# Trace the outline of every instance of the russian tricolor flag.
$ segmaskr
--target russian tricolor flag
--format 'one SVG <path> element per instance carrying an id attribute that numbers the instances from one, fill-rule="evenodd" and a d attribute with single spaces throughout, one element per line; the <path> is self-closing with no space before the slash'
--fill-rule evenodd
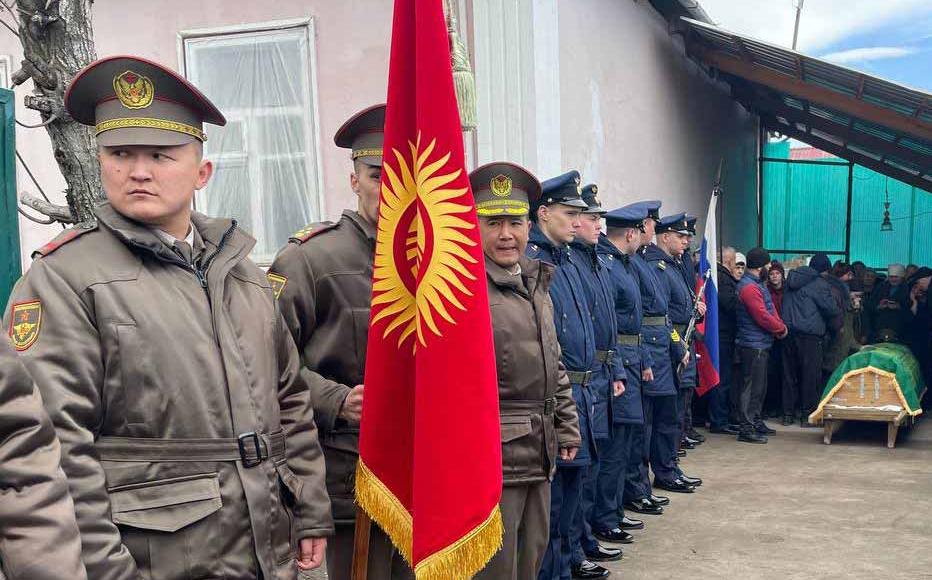
<path id="1" fill-rule="evenodd" d="M 717 264 L 716 255 L 717 242 L 716 229 L 716 209 L 719 191 L 717 186 L 713 191 L 705 224 L 705 231 L 700 250 L 699 277 L 697 291 L 708 274 L 709 278 L 704 290 L 704 299 L 707 309 L 703 322 L 698 325 L 697 330 L 704 339 L 697 342 L 699 384 L 696 391 L 700 397 L 720 383 L 719 368 L 719 338 Z"/>

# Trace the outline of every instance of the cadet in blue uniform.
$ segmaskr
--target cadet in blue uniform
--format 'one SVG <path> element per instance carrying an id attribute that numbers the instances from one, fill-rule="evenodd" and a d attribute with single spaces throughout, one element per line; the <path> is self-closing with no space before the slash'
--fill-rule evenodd
<path id="1" fill-rule="evenodd" d="M 680 444 L 682 449 L 693 449 L 702 442 L 696 438 L 689 437 L 689 432 L 695 433 L 692 427 L 692 401 L 698 378 L 694 338 L 690 346 L 690 361 L 683 369 L 678 376 L 678 415 L 681 427 Z M 686 238 L 681 240 L 685 247 L 681 253 L 673 258 L 685 285 L 688 300 L 687 306 L 689 314 L 685 324 L 678 325 L 676 320 L 673 321 L 675 329 L 680 336 L 684 336 L 696 299 L 695 291 L 696 275 L 689 249 L 689 245 L 695 233 L 695 225 L 697 218 L 684 213 L 682 217 L 685 226 Z M 678 363 L 674 360 L 674 368 L 679 367 Z M 671 311 L 671 320 L 673 315 Z"/>
<path id="2" fill-rule="evenodd" d="M 601 259 L 607 265 L 615 293 L 614 314 L 617 329 L 615 361 L 616 367 L 626 372 L 625 392 L 613 402 L 612 419 L 613 436 L 610 444 L 602 453 L 596 496 L 596 503 L 590 520 L 595 537 L 610 542 L 628 543 L 633 539 L 626 529 L 642 529 L 644 525 L 642 521 L 624 517 L 622 507 L 626 474 L 633 455 L 640 459 L 642 452 L 633 453 L 634 431 L 643 427 L 643 413 L 640 386 L 643 370 L 650 367 L 649 361 L 642 361 L 640 334 L 643 311 L 638 278 L 630 261 L 640 245 L 640 233 L 647 215 L 645 207 L 617 211 L 605 215 L 607 235 L 600 236 L 597 249 Z"/>
<path id="3" fill-rule="evenodd" d="M 572 555 L 571 528 L 580 499 L 584 474 L 595 452 L 595 444 L 590 417 L 593 401 L 589 388 L 595 357 L 594 335 L 591 316 L 583 283 L 573 262 L 569 246 L 579 225 L 581 210 L 588 208 L 581 198 L 580 178 L 578 172 L 572 171 L 542 183 L 542 194 L 531 214 L 533 221 L 527 252 L 528 257 L 553 264 L 555 268 L 549 291 L 554 309 L 554 322 L 561 349 L 561 358 L 571 383 L 576 406 L 582 443 L 575 457 L 568 461 L 558 460 L 551 492 L 550 537 L 539 575 L 540 580 L 569 580 Z"/>
<path id="4" fill-rule="evenodd" d="M 680 433 L 680 425 L 677 412 L 677 391 L 674 361 L 684 358 L 685 352 L 671 324 L 668 309 L 672 308 L 669 281 L 672 277 L 665 274 L 666 268 L 673 266 L 673 273 L 682 285 L 683 281 L 672 261 L 668 264 L 663 258 L 666 254 L 653 243 L 648 243 L 640 250 L 641 258 L 647 263 L 643 277 L 651 278 L 657 282 L 649 301 L 644 295 L 645 313 L 642 323 L 642 338 L 650 350 L 653 363 L 653 379 L 642 386 L 645 418 L 645 434 L 649 448 L 650 467 L 654 474 L 654 485 L 659 488 L 682 493 L 692 493 L 696 489 L 680 477 L 676 463 L 676 456 Z M 653 233 L 653 228 L 647 228 L 642 240 L 648 242 Z"/>
<path id="5" fill-rule="evenodd" d="M 688 230 L 685 219 L 685 214 L 678 214 L 661 219 L 656 228 L 657 243 L 649 246 L 644 253 L 668 298 L 668 315 L 673 327 L 673 342 L 679 347 L 671 353 L 671 362 L 679 391 L 692 390 L 695 385 L 695 357 L 682 350 L 681 338 L 685 331 L 693 310 L 693 293 L 684 280 L 678 260 L 688 246 Z M 693 488 L 702 484 L 701 479 L 686 477 L 675 463 L 672 474 L 659 474 L 655 468 L 655 486 L 674 491 L 695 491 L 680 488 Z M 677 443 L 681 438 L 684 412 L 683 399 L 677 392 L 676 409 Z M 686 365 L 678 378 L 675 369 L 682 364 Z M 700 313 L 704 312 L 703 306 L 700 302 Z"/>
<path id="6" fill-rule="evenodd" d="M 590 184 L 582 188 L 582 199 L 587 205 L 580 218 L 580 225 L 571 246 L 572 259 L 584 284 L 593 326 L 596 352 L 589 388 L 594 400 L 593 410 L 590 420 L 598 451 L 593 457 L 584 479 L 582 497 L 573 528 L 574 555 L 573 560 L 573 574 L 578 577 L 600 577 L 591 575 L 599 566 L 587 565 L 586 561 L 612 561 L 622 558 L 622 549 L 601 547 L 593 534 L 590 520 L 595 502 L 601 455 L 611 444 L 612 427 L 611 420 L 613 397 L 622 395 L 624 388 L 625 370 L 613 364 L 617 331 L 614 312 L 615 291 L 609 272 L 598 256 L 596 249 L 600 234 L 603 210 L 597 195 L 597 186 Z"/>
<path id="7" fill-rule="evenodd" d="M 669 360 L 670 342 L 670 332 L 667 328 L 667 298 L 642 254 L 647 245 L 652 241 L 661 203 L 654 200 L 627 205 L 613 212 L 637 211 L 646 213 L 640 232 L 640 247 L 630 258 L 629 265 L 638 280 L 643 312 L 640 339 L 641 343 L 642 379 L 641 386 L 644 424 L 633 428 L 632 457 L 629 461 L 623 495 L 625 508 L 642 514 L 659 515 L 663 513 L 663 506 L 669 504 L 668 498 L 652 495 L 648 467 L 652 460 L 652 438 L 654 434 L 654 414 L 667 409 L 668 405 L 658 407 L 653 399 L 647 400 L 656 393 L 671 395 L 676 392 L 672 384 L 672 371 Z M 669 399 L 660 399 L 663 403 Z"/>

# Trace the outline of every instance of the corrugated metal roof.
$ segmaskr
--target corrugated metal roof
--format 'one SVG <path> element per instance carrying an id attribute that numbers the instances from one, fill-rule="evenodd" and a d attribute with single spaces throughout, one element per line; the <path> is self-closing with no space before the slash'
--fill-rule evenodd
<path id="1" fill-rule="evenodd" d="M 751 110 L 757 113 L 769 128 L 923 189 L 932 192 L 932 94 L 914 89 L 784 48 L 722 29 L 711 24 L 681 16 L 686 26 L 687 49 L 690 55 L 719 72 L 722 79 L 731 84 L 733 96 Z"/>

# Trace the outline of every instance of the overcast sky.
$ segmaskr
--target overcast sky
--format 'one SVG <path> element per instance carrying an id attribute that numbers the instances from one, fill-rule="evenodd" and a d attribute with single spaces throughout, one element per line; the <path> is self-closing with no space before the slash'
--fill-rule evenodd
<path id="1" fill-rule="evenodd" d="M 823 58 L 859 70 L 927 91 L 932 93 L 932 0 L 804 0 L 797 50 L 806 54 Z M 699 0 L 700 4 L 717 24 L 727 29 L 786 47 L 792 44 L 795 9 L 794 0 Z"/>

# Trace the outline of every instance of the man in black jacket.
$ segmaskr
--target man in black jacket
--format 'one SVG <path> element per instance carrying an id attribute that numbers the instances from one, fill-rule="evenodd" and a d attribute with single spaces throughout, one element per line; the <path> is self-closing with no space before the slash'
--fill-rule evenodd
<path id="1" fill-rule="evenodd" d="M 725 247 L 722 251 L 721 261 L 718 265 L 718 291 L 720 384 L 709 392 L 709 406 L 710 432 L 716 433 L 735 434 L 735 430 L 729 427 L 729 418 L 731 414 L 730 395 L 736 332 L 737 280 L 734 274 L 735 268 L 736 250 L 732 247 Z"/>
<path id="2" fill-rule="evenodd" d="M 784 360 L 783 408 L 785 421 L 793 417 L 798 399 L 801 414 L 800 421 L 801 426 L 808 426 L 808 416 L 818 404 L 821 394 L 821 372 L 824 342 L 831 320 L 840 315 L 841 310 L 833 297 L 830 285 L 821 274 L 829 270 L 831 266 L 828 256 L 820 252 L 812 258 L 809 266 L 800 267 L 789 272 L 786 283 L 786 290 L 783 301 L 783 318 L 790 332 L 790 339 L 785 343 Z"/>

